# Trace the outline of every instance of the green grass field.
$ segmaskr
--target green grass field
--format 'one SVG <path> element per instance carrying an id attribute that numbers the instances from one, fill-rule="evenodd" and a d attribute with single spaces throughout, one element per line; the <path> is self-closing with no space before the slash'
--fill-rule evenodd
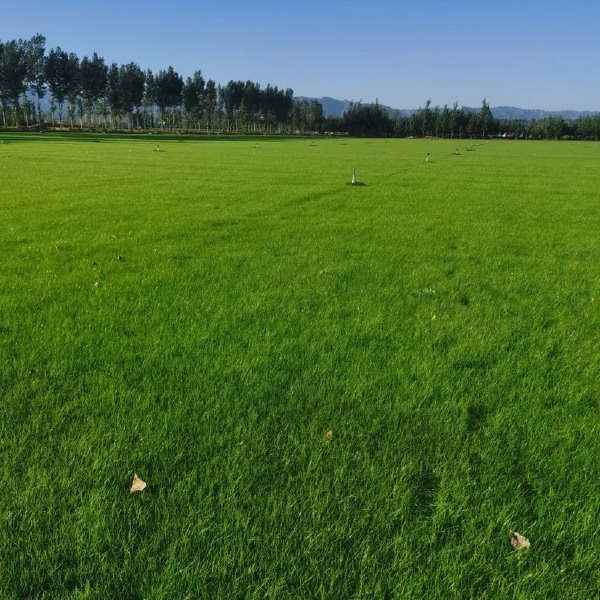
<path id="1" fill-rule="evenodd" d="M 188 599 L 595 598 L 600 597 L 600 191 L 599 144 L 521 142 L 462 142 L 434 140 L 187 139 L 5 134 L 0 154 L 0 598 Z M 512 529 L 529 538 L 531 549 L 514 552 L 510 543 Z M 144 493 L 128 494 L 134 472 L 149 484 Z M 349 186 L 353 167 L 364 186 Z"/>

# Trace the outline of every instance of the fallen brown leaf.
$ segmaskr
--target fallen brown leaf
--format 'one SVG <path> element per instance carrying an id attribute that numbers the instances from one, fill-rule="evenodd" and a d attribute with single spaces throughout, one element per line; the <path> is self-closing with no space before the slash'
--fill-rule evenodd
<path id="1" fill-rule="evenodd" d="M 511 531 L 511 544 L 515 551 L 526 549 L 530 549 L 530 541 L 526 538 L 520 534 L 515 531 Z"/>
<path id="2" fill-rule="evenodd" d="M 131 487 L 130 490 L 130 494 L 131 494 L 145 490 L 147 486 L 146 482 L 145 482 L 136 475 L 138 474 L 134 474 Z"/>

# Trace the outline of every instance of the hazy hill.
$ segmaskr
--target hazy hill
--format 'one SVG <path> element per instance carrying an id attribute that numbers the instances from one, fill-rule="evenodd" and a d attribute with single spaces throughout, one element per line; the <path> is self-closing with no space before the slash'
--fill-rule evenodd
<path id="1" fill-rule="evenodd" d="M 598 111 L 575 111 L 571 110 L 557 111 L 547 111 L 536 109 L 525 109 L 514 107 L 499 106 L 491 108 L 492 114 L 496 119 L 521 120 L 538 120 L 552 116 L 561 117 L 567 120 L 572 120 L 583 116 L 600 114 Z"/>
<path id="2" fill-rule="evenodd" d="M 582 116 L 600 114 L 600 111 L 574 111 L 570 110 L 558 111 L 546 111 L 538 109 L 524 109 L 516 107 L 502 106 L 490 108 L 495 119 L 518 120 L 538 120 L 552 116 L 562 117 L 566 120 L 572 120 Z M 348 100 L 340 100 L 329 97 L 324 97 L 320 98 L 316 98 L 323 106 L 325 116 L 342 116 L 349 106 L 351 102 Z M 418 109 L 399 109 L 380 105 L 387 110 L 393 118 L 398 115 L 409 116 L 414 113 Z M 463 107 L 468 111 L 480 110 L 478 108 L 468 107 Z M 300 100 L 310 100 L 313 98 L 300 97 L 296 98 Z"/>
<path id="3" fill-rule="evenodd" d="M 313 98 L 298 96 L 296 100 L 311 100 L 316 99 L 322 104 L 325 116 L 342 116 L 352 102 L 348 100 L 340 100 L 329 97 Z M 405 116 L 409 116 L 414 113 L 418 109 L 397 109 L 381 104 L 382 107 L 387 110 L 392 117 L 399 115 Z"/>

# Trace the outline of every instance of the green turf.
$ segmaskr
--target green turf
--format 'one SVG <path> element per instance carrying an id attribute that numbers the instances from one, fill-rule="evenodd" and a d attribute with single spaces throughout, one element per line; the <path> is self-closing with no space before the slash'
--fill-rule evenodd
<path id="1" fill-rule="evenodd" d="M 600 393 L 600 148 L 596 143 L 480 142 L 413 140 L 174 139 L 162 136 L 4 135 L 0 159 L 0 598 L 138 599 L 230 598 L 595 598 L 600 594 Z M 531 550 L 512 552 L 511 529 L 531 539 Z M 144 493 L 128 494 L 134 472 L 149 484 Z M 364 186 L 348 186 L 353 168 Z"/>

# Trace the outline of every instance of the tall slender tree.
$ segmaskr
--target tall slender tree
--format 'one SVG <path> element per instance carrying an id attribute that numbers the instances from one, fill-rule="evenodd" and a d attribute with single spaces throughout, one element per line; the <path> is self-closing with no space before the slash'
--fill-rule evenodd
<path id="1" fill-rule="evenodd" d="M 152 71 L 149 68 L 145 73 L 145 81 L 144 92 L 142 102 L 143 111 L 144 127 L 149 128 L 154 127 L 154 121 L 156 101 L 156 80 Z"/>
<path id="2" fill-rule="evenodd" d="M 7 123 L 7 114 L 9 100 L 6 85 L 4 71 L 4 51 L 5 45 L 0 39 L 0 108 L 2 112 L 3 120 L 3 125 L 6 129 Z"/>
<path id="3" fill-rule="evenodd" d="M 205 100 L 205 109 L 207 125 L 207 130 L 210 131 L 214 128 L 214 124 L 218 103 L 218 90 L 214 80 L 208 80 L 206 83 L 204 96 Z"/>
<path id="4" fill-rule="evenodd" d="M 494 125 L 494 118 L 491 111 L 490 107 L 485 98 L 484 98 L 482 102 L 482 106 L 479 112 L 479 117 L 478 122 L 481 132 L 482 137 L 485 138 L 489 132 L 493 129 Z"/>
<path id="5" fill-rule="evenodd" d="M 260 112 L 260 100 L 261 88 L 259 84 L 248 80 L 244 85 L 242 100 L 240 107 L 241 116 L 245 124 L 246 131 L 257 132 L 257 126 L 258 122 L 261 117 Z"/>
<path id="6" fill-rule="evenodd" d="M 450 112 L 450 133 L 451 139 L 460 134 L 459 133 L 460 114 L 460 110 L 458 107 L 458 102 L 455 101 L 452 108 Z"/>
<path id="7" fill-rule="evenodd" d="M 59 114 L 59 121 L 62 128 L 62 119 L 65 99 L 69 101 L 68 113 L 70 113 L 70 106 L 74 103 L 79 91 L 79 58 L 73 53 L 68 53 L 57 47 L 50 50 L 45 65 L 44 73 L 54 105 L 58 108 Z M 54 119 L 54 111 L 52 115 Z"/>
<path id="8" fill-rule="evenodd" d="M 281 132 L 284 126 L 289 122 L 293 100 L 293 90 L 290 88 L 279 90 L 276 94 L 276 98 L 275 115 L 277 123 L 278 131 Z M 277 92 L 277 87 L 275 89 Z"/>
<path id="9" fill-rule="evenodd" d="M 113 62 L 108 69 L 107 78 L 106 100 L 110 108 L 112 124 L 115 129 L 117 128 L 119 119 L 124 111 L 120 85 L 120 74 L 118 64 Z"/>
<path id="10" fill-rule="evenodd" d="M 188 126 L 193 126 L 198 129 L 205 110 L 205 81 L 200 70 L 194 72 L 193 77 L 188 77 L 182 91 L 182 95 L 183 105 Z"/>
<path id="11" fill-rule="evenodd" d="M 67 111 L 70 121 L 70 127 L 73 129 L 77 101 L 79 97 L 81 86 L 80 61 L 76 53 L 69 53 L 66 61 L 63 65 L 63 75 L 66 86 Z"/>
<path id="12" fill-rule="evenodd" d="M 121 66 L 119 70 L 119 87 L 121 98 L 121 103 L 123 110 L 128 114 L 129 126 L 130 130 L 134 125 L 134 116 L 141 106 L 143 101 L 146 76 L 144 72 L 136 63 L 131 62 Z"/>
<path id="13" fill-rule="evenodd" d="M 27 63 L 25 59 L 25 42 L 21 39 L 17 40 L 12 40 L 4 43 L 2 49 L 0 56 L 0 96 L 5 128 L 7 124 L 7 113 L 11 106 L 14 114 L 14 120 L 17 126 L 20 125 L 22 113 L 21 114 L 20 99 L 21 95 L 25 96 L 26 91 L 27 71 Z"/>
<path id="14" fill-rule="evenodd" d="M 37 115 L 40 131 L 42 130 L 42 124 L 41 99 L 45 96 L 46 90 L 45 65 L 46 60 L 45 51 L 46 37 L 38 33 L 26 42 L 27 80 L 30 91 L 36 94 L 37 102 Z"/>
<path id="15" fill-rule="evenodd" d="M 222 97 L 227 120 L 228 128 L 230 132 L 238 129 L 238 119 L 239 113 L 243 99 L 245 86 L 244 82 L 230 80 L 226 86 L 222 90 Z"/>
<path id="16" fill-rule="evenodd" d="M 431 108 L 431 99 L 428 99 L 422 113 L 421 130 L 422 137 L 424 137 L 432 134 L 432 126 L 433 118 Z"/>
<path id="17" fill-rule="evenodd" d="M 156 103 L 159 108 L 163 122 L 167 121 L 167 109 L 170 109 L 171 115 L 171 127 L 174 123 L 175 116 L 174 112 L 181 106 L 184 83 L 182 77 L 170 65 L 166 71 L 162 70 L 158 73 L 154 81 L 155 91 L 154 90 Z"/>
<path id="18" fill-rule="evenodd" d="M 81 94 L 85 111 L 88 115 L 88 126 L 90 131 L 92 126 L 92 111 L 96 102 L 105 96 L 108 79 L 108 70 L 103 58 L 99 57 L 94 51 L 92 58 L 84 57 L 81 62 L 80 69 L 80 74 Z"/>

